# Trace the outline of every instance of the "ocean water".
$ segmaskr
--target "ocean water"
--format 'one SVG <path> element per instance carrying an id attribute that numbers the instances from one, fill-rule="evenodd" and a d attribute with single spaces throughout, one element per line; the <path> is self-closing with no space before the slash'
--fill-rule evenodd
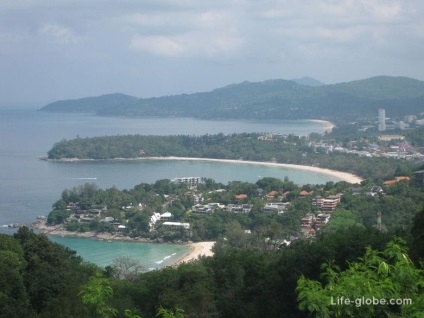
<path id="1" fill-rule="evenodd" d="M 85 260 L 103 267 L 110 265 L 115 258 L 131 256 L 129 257 L 141 265 L 146 271 L 164 267 L 172 264 L 185 254 L 188 248 L 182 245 L 166 244 L 159 244 L 115 241 L 102 241 L 86 238 L 71 238 L 67 237 L 51 236 L 50 239 L 55 242 L 66 246 L 77 252 Z"/>
<path id="2" fill-rule="evenodd" d="M 109 135 L 141 134 L 150 135 L 176 135 L 180 134 L 197 135 L 222 133 L 226 134 L 246 132 L 272 132 L 286 134 L 308 134 L 312 132 L 322 133 L 325 129 L 322 124 L 306 121 L 258 121 L 204 120 L 189 118 L 122 118 L 98 117 L 86 114 L 62 114 L 48 113 L 31 110 L 0 110 L 0 233 L 12 233 L 12 230 L 3 226 L 14 223 L 25 224 L 33 222 L 39 214 L 45 216 L 50 212 L 52 204 L 57 200 L 64 189 L 86 183 L 95 183 L 100 189 L 115 186 L 120 189 L 129 189 L 143 182 L 151 183 L 157 180 L 188 176 L 210 177 L 224 184 L 233 180 L 254 182 L 263 177 L 289 178 L 299 184 L 312 183 L 312 184 L 338 180 L 323 174 L 293 169 L 211 162 L 185 161 L 113 161 L 91 162 L 49 162 L 37 160 L 38 156 L 44 156 L 54 143 L 64 138 L 87 137 Z M 80 241 L 74 238 L 61 238 L 61 243 L 72 248 L 88 258 L 93 248 L 87 250 L 87 255 L 83 250 L 87 244 L 86 240 Z M 105 244 L 108 255 L 109 262 L 116 256 L 121 247 L 115 249 L 113 244 L 93 240 L 90 244 Z M 92 258 L 100 264 L 106 264 L 104 256 Z M 152 256 L 149 264 L 160 261 L 160 257 Z M 164 253 L 164 257 L 172 255 L 171 251 Z"/>

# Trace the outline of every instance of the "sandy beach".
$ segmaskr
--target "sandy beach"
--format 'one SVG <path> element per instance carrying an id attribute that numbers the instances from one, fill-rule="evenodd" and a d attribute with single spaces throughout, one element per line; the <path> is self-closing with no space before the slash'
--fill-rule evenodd
<path id="1" fill-rule="evenodd" d="M 308 121 L 319 123 L 324 125 L 325 132 L 330 133 L 335 126 L 332 122 L 324 120 L 312 119 L 311 119 Z"/>
<path id="2" fill-rule="evenodd" d="M 189 251 L 182 257 L 176 261 L 174 265 L 178 265 L 182 263 L 185 263 L 196 260 L 201 256 L 213 256 L 212 246 L 213 247 L 215 243 L 216 242 L 210 242 L 204 241 L 206 242 L 198 242 L 189 244 Z"/>
<path id="3" fill-rule="evenodd" d="M 140 238 L 133 238 L 125 236 L 119 233 L 106 233 L 86 232 L 82 233 L 78 232 L 70 232 L 65 230 L 62 225 L 51 226 L 47 226 L 44 221 L 40 220 L 32 224 L 32 228 L 36 229 L 41 232 L 47 235 L 66 237 L 78 237 L 108 241 L 123 241 L 145 243 L 161 243 L 161 242 Z M 185 244 L 188 248 L 187 252 L 173 263 L 172 265 L 177 265 L 179 264 L 197 260 L 201 256 L 213 256 L 212 248 L 215 242 L 206 242 L 198 242 Z"/>
<path id="4" fill-rule="evenodd" d="M 355 184 L 356 183 L 360 183 L 363 179 L 353 174 L 334 170 L 316 167 L 300 165 L 292 164 L 288 164 L 267 162 L 247 161 L 243 160 L 221 159 L 201 158 L 179 157 L 174 157 L 152 157 L 142 159 L 144 160 L 179 160 L 202 161 L 218 162 L 227 163 L 240 164 L 263 165 L 273 167 L 282 167 L 292 169 L 297 169 L 316 172 L 321 173 L 338 178 L 342 181 L 344 181 Z"/>

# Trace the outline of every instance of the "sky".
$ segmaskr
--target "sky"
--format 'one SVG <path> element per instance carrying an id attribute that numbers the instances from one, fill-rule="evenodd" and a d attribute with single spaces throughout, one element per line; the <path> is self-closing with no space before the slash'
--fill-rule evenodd
<path id="1" fill-rule="evenodd" d="M 230 84 L 246 81 L 262 81 L 272 79 L 291 79 L 309 76 L 328 84 L 358 80 L 380 75 L 404 76 L 424 81 L 424 0 L 176 0 L 0 0 L 0 106 L 29 106 L 38 108 L 57 100 L 72 99 L 118 92 L 144 98 L 207 91 Z"/>

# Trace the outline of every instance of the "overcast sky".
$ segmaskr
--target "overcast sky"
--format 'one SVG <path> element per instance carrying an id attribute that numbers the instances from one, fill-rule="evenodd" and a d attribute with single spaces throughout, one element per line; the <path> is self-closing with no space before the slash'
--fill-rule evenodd
<path id="1" fill-rule="evenodd" d="M 0 105 L 30 105 L 36 107 L 61 99 L 77 98 L 119 92 L 139 97 L 147 97 L 207 91 L 233 83 L 274 79 L 290 79 L 309 76 L 327 83 L 345 82 L 380 75 L 405 76 L 424 80 L 424 1 L 420 0 L 168 0 L 0 0 Z"/>

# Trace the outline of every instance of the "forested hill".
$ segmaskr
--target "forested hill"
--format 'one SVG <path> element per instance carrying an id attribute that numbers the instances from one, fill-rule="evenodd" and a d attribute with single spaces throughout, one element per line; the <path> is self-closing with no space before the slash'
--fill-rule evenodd
<path id="1" fill-rule="evenodd" d="M 345 119 L 376 118 L 378 108 L 385 108 L 388 116 L 393 117 L 419 113 L 424 108 L 424 82 L 406 77 L 393 77 L 381 76 L 367 79 L 337 84 L 314 86 L 302 85 L 295 81 L 279 80 L 270 80 L 262 82 L 246 82 L 230 85 L 207 92 L 142 99 L 122 94 L 112 94 L 73 100 L 58 101 L 45 106 L 40 110 L 54 112 L 85 112 L 108 116 L 172 116 L 205 118 L 270 119 L 309 119 L 313 118 L 338 119 Z"/>

